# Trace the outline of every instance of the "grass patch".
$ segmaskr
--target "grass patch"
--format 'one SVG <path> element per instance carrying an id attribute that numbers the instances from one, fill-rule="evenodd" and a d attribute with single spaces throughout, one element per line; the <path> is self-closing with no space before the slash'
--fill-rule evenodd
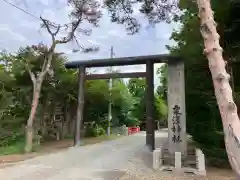
<path id="1" fill-rule="evenodd" d="M 4 147 L 0 147 L 0 155 L 7 155 L 14 154 L 23 153 L 24 147 L 24 142 L 16 142 L 18 143 L 14 144 Z"/>
<path id="2" fill-rule="evenodd" d="M 14 144 L 4 147 L 0 147 L 0 155 L 4 155 L 19 154 L 23 154 L 24 152 L 25 143 L 24 141 L 21 141 L 17 142 Z M 38 145 L 33 145 L 33 149 L 32 152 L 36 152 L 38 149 Z"/>

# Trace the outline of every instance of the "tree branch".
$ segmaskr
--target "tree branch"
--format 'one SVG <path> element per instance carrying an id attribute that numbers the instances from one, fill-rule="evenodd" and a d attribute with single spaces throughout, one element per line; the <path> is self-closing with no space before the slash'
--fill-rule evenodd
<path id="1" fill-rule="evenodd" d="M 60 29 L 60 25 L 59 24 L 56 28 L 56 31 L 54 32 L 53 33 L 50 27 L 50 26 L 54 26 L 53 25 L 50 21 L 45 19 L 41 17 L 39 18 L 41 19 L 43 23 L 43 27 L 47 27 L 46 28 L 48 32 L 51 36 L 52 40 L 52 42 L 55 42 L 55 37 L 58 33 Z"/>
<path id="2" fill-rule="evenodd" d="M 39 18 L 42 20 L 43 24 L 42 26 L 46 28 L 52 39 L 52 43 L 51 47 L 47 50 L 46 55 L 44 58 L 44 62 L 39 76 L 41 76 L 40 79 L 44 77 L 49 70 L 52 62 L 53 56 L 54 51 L 57 44 L 62 44 L 70 42 L 71 40 L 75 40 L 77 44 L 77 46 L 85 52 L 90 52 L 92 48 L 85 48 L 81 46 L 80 45 L 77 40 L 75 36 L 75 32 L 77 31 L 82 33 L 86 35 L 90 35 L 91 34 L 91 30 L 85 30 L 79 27 L 83 20 L 87 20 L 90 24 L 96 25 L 100 16 L 101 16 L 101 13 L 98 13 L 97 8 L 99 7 L 97 2 L 94 0 L 81 0 L 77 1 L 73 0 L 68 0 L 68 3 L 72 5 L 74 9 L 70 14 L 70 16 L 72 20 L 72 22 L 64 25 L 64 26 L 67 30 L 70 25 L 70 31 L 67 36 L 61 39 L 57 40 L 56 41 L 56 36 L 59 32 L 61 27 L 60 25 L 57 25 L 41 17 Z M 56 31 L 51 30 L 51 26 L 52 27 L 56 28 Z M 99 48 L 95 48 L 96 51 Z"/>
<path id="3" fill-rule="evenodd" d="M 57 39 L 56 44 L 63 44 L 68 42 L 72 40 L 74 37 L 75 32 L 77 29 L 82 20 L 82 14 L 81 12 L 81 16 L 75 24 L 73 21 L 72 25 L 72 29 L 68 36 L 68 37 L 63 38 L 63 40 L 58 40 Z"/>
<path id="4" fill-rule="evenodd" d="M 29 74 L 31 79 L 34 84 L 36 83 L 36 78 L 35 74 L 31 71 L 31 69 L 28 64 L 29 63 L 25 62 L 25 66 Z"/>

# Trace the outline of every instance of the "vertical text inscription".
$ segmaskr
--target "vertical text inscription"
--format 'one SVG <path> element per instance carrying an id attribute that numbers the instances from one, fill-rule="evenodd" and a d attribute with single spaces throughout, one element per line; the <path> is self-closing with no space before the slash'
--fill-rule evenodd
<path id="1" fill-rule="evenodd" d="M 180 113 L 180 107 L 177 105 L 176 104 L 173 108 L 173 116 L 172 123 L 173 121 L 172 127 L 171 129 L 173 133 L 172 140 L 174 143 L 178 143 L 182 141 L 181 138 L 180 134 L 181 132 L 180 117 L 182 113 Z"/>

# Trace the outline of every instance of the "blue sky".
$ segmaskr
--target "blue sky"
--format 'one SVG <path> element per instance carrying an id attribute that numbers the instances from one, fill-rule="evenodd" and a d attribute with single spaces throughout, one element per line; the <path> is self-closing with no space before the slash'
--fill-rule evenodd
<path id="1" fill-rule="evenodd" d="M 74 43 L 69 43 L 65 45 L 59 45 L 56 50 L 67 53 L 69 60 L 82 60 L 100 58 L 106 58 L 110 56 L 110 51 L 109 51 L 111 44 L 114 48 L 114 51 L 117 57 L 132 56 L 155 54 L 167 53 L 165 45 L 174 43 L 169 40 L 169 38 L 174 28 L 178 28 L 176 24 L 159 23 L 155 28 L 147 28 L 148 24 L 137 10 L 134 15 L 139 19 L 142 24 L 142 28 L 140 33 L 132 36 L 127 35 L 123 26 L 121 25 L 112 24 L 105 12 L 100 22 L 100 28 L 93 28 L 93 34 L 90 36 L 81 36 L 79 37 L 81 45 L 89 46 L 96 43 L 101 48 L 99 52 L 86 54 L 80 53 L 72 53 L 72 49 L 77 47 Z M 0 2 L 0 49 L 4 49 L 10 52 L 16 51 L 19 47 L 34 44 L 41 42 L 48 44 L 50 43 L 50 38 L 45 29 L 40 29 L 40 21 L 30 16 L 11 6 L 2 0 Z M 38 17 L 41 15 L 42 17 L 57 23 L 62 24 L 69 22 L 68 17 L 69 8 L 66 4 L 66 0 L 7 0 Z M 131 66 L 122 68 L 116 67 L 114 68 L 123 72 L 138 71 L 144 71 L 146 66 L 140 65 L 138 66 Z M 104 69 L 98 69 L 99 72 L 103 72 L 106 70 Z M 155 71 L 159 65 L 155 65 Z M 157 79 L 155 77 L 155 83 L 157 83 Z"/>

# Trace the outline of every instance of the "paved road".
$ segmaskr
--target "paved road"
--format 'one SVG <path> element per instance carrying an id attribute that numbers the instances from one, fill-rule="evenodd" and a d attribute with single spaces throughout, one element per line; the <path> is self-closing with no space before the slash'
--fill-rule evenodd
<path id="1" fill-rule="evenodd" d="M 141 161 L 145 158 L 144 162 L 151 166 L 151 154 L 145 146 L 145 132 L 141 132 L 135 135 L 121 138 L 116 140 L 103 142 L 98 144 L 72 148 L 66 150 L 58 153 L 41 156 L 28 160 L 19 163 L 14 166 L 5 168 L 0 170 L 0 179 L 3 180 L 102 180 L 100 179 L 109 180 L 118 179 L 131 169 L 136 169 L 136 164 L 138 160 Z M 166 132 L 159 132 L 156 136 L 166 136 Z M 141 165 L 137 169 L 141 171 Z"/>

